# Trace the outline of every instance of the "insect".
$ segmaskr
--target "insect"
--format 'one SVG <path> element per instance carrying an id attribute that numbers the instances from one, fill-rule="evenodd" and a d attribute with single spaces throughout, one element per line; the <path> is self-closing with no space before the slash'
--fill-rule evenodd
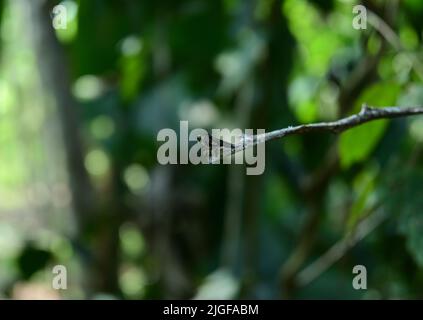
<path id="1" fill-rule="evenodd" d="M 197 136 L 197 141 L 201 143 L 205 149 L 210 161 L 211 162 L 221 157 L 234 153 L 236 146 L 221 139 L 217 138 L 213 136 L 209 133 Z"/>

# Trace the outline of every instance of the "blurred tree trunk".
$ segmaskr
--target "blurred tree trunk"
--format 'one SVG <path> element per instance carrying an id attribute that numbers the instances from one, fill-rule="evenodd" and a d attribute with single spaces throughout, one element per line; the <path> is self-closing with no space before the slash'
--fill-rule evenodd
<path id="1" fill-rule="evenodd" d="M 45 91 L 52 96 L 58 113 L 61 126 L 74 213 L 78 228 L 76 237 L 77 251 L 89 253 L 81 256 L 85 259 L 83 280 L 85 289 L 89 295 L 98 292 L 115 294 L 119 292 L 118 281 L 118 243 L 119 213 L 121 206 L 115 201 L 116 197 L 110 197 L 107 204 L 100 203 L 84 165 L 84 158 L 83 145 L 79 131 L 80 125 L 77 112 L 77 104 L 70 91 L 71 84 L 64 53 L 56 38 L 52 24 L 51 8 L 48 1 L 38 0 L 25 1 L 19 0 L 20 7 L 27 15 L 25 20 L 31 22 L 30 26 L 33 37 L 33 45 L 36 53 L 39 70 L 43 83 Z M 72 275 L 72 270 L 68 270 L 68 272 Z"/>

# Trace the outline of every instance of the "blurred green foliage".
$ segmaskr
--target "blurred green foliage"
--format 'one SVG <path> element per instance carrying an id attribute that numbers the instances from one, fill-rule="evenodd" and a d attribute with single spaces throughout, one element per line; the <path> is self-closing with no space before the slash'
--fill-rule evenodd
<path id="1" fill-rule="evenodd" d="M 265 175 L 245 178 L 243 169 L 236 166 L 158 166 L 156 133 L 162 128 L 178 128 L 179 120 L 190 120 L 190 128 L 237 127 L 275 129 L 294 124 L 333 120 L 359 111 L 363 102 L 373 106 L 423 105 L 423 90 L 419 70 L 422 59 L 423 2 L 417 0 L 391 1 L 366 0 L 362 2 L 390 25 L 403 47 L 395 49 L 370 23 L 365 31 L 352 29 L 352 7 L 359 1 L 285 0 L 136 1 L 100 0 L 46 1 L 45 20 L 28 19 L 26 7 L 37 9 L 38 1 L 0 1 L 1 32 L 0 113 L 0 298 L 48 297 L 141 299 L 146 298 L 421 298 L 423 294 L 422 163 L 423 123 L 421 117 L 373 122 L 350 130 L 338 137 L 323 135 L 294 136 L 267 144 Z M 297 274 L 339 241 L 351 235 L 377 210 L 384 210 L 387 219 L 353 248 L 345 252 L 312 282 L 303 286 L 295 282 Z M 60 112 L 71 105 L 78 118 L 73 132 L 80 137 L 82 166 L 95 196 L 90 199 L 94 220 L 85 224 L 72 203 L 85 192 L 71 184 L 81 178 L 65 162 L 73 152 L 66 144 L 65 122 Z M 45 57 L 60 57 L 64 63 L 63 85 L 46 85 L 43 75 L 51 71 L 40 63 L 44 56 L 35 50 L 37 29 L 53 32 L 55 46 L 45 42 Z M 51 289 L 51 268 L 58 263 L 68 267 L 68 291 L 58 292 Z M 359 291 L 352 289 L 352 268 L 359 263 L 368 269 L 368 290 Z M 51 8 L 59 3 L 67 7 L 67 29 L 51 29 Z M 53 93 L 63 90 L 69 93 L 69 100 L 58 101 Z"/>

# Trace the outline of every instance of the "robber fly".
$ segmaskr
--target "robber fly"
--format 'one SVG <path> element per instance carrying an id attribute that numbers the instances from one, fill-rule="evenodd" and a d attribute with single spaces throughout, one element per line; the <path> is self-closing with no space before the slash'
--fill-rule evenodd
<path id="1" fill-rule="evenodd" d="M 213 136 L 209 133 L 198 136 L 197 141 L 201 143 L 206 150 L 209 156 L 209 160 L 212 161 L 216 158 L 228 155 L 233 154 L 235 150 L 235 145 Z"/>

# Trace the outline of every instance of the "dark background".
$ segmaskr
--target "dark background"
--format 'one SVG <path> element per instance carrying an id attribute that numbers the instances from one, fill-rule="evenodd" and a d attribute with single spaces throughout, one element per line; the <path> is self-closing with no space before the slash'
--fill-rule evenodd
<path id="1" fill-rule="evenodd" d="M 101 298 L 134 299 L 171 298 L 273 299 L 277 298 L 394 299 L 421 298 L 423 294 L 423 202 L 422 157 L 423 123 L 421 116 L 366 124 L 340 135 L 308 134 L 269 142 L 266 146 L 266 170 L 262 176 L 246 176 L 243 165 L 158 165 L 156 133 L 163 128 L 179 129 L 179 120 L 190 120 L 190 128 L 263 128 L 268 131 L 295 124 L 334 120 L 359 111 L 363 102 L 376 106 L 423 105 L 423 58 L 422 54 L 423 2 L 418 0 L 388 1 L 362 1 L 368 10 L 367 30 L 357 30 L 352 27 L 354 1 L 292 0 L 218 0 L 202 1 L 68 0 L 61 3 L 67 8 L 67 29 L 52 28 L 52 10 L 58 1 L 20 0 L 1 1 L 0 81 L 0 297 L 17 299 L 40 298 Z M 67 268 L 68 290 L 52 290 L 52 268 L 59 263 Z M 354 265 L 367 267 L 367 290 L 355 290 L 352 285 Z"/>

